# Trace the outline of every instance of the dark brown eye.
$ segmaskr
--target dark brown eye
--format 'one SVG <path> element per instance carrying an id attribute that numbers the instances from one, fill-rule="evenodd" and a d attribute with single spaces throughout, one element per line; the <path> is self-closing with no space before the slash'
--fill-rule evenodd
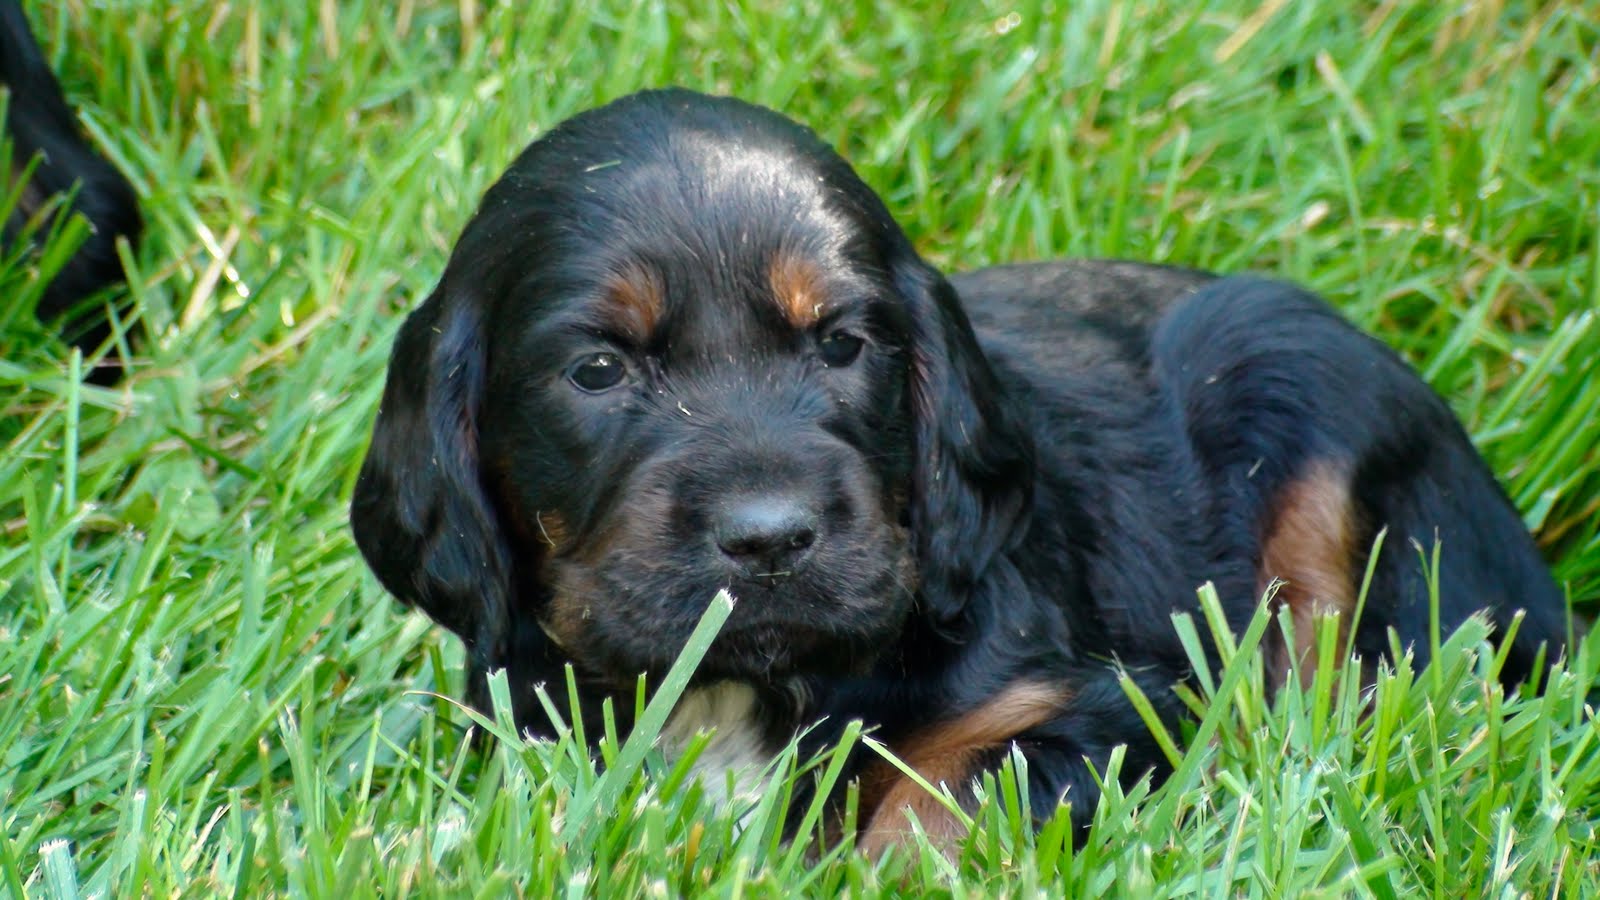
<path id="1" fill-rule="evenodd" d="M 591 393 L 599 393 L 616 386 L 622 382 L 626 375 L 626 366 L 616 354 L 604 352 L 590 354 L 581 358 L 571 365 L 567 372 L 567 379 L 579 389 Z"/>
<path id="2" fill-rule="evenodd" d="M 819 345 L 819 354 L 824 364 L 830 367 L 845 367 L 854 362 L 859 355 L 864 344 L 863 339 L 845 331 L 835 331 L 823 338 Z"/>

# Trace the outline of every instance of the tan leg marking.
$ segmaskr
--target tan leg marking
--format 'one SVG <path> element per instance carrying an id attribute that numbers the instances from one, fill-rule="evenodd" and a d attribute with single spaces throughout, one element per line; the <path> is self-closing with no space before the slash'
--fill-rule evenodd
<path id="1" fill-rule="evenodd" d="M 1018 735 L 1060 715 L 1072 697 L 1064 686 L 1025 682 L 1012 685 L 984 705 L 938 725 L 892 748 L 901 759 L 933 786 L 947 785 L 958 800 L 968 793 L 970 781 L 982 773 L 975 769 L 980 753 L 1003 746 Z M 858 845 L 864 852 L 876 856 L 893 846 L 910 846 L 914 838 L 906 812 L 913 812 L 932 843 L 949 853 L 965 837 L 965 827 L 939 800 L 885 761 L 864 777 L 861 792 L 862 817 L 866 822 Z"/>
<path id="2" fill-rule="evenodd" d="M 1275 605 L 1289 607 L 1295 634 L 1295 646 L 1287 649 L 1274 629 L 1265 651 L 1270 675 L 1286 679 L 1292 658 L 1301 662 L 1302 683 L 1308 686 L 1316 668 L 1317 619 L 1330 614 L 1340 615 L 1340 641 L 1343 646 L 1357 600 L 1357 525 L 1347 466 L 1332 462 L 1316 462 L 1278 494 L 1262 547 L 1257 592 L 1264 592 L 1274 579 L 1284 582 L 1275 596 Z"/>

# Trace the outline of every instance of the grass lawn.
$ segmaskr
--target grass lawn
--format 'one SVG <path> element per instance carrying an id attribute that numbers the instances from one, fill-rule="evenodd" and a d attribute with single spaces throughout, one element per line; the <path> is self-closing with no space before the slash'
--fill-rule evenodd
<path id="1" fill-rule="evenodd" d="M 1600 665 L 1600 643 L 1587 642 L 1541 697 L 1508 696 L 1485 682 L 1497 665 L 1479 626 L 1448 636 L 1436 666 L 1419 672 L 1402 659 L 1365 698 L 1330 673 L 1265 705 L 1253 648 L 1266 617 L 1192 699 L 1204 718 L 1166 786 L 1109 792 L 1092 833 L 1075 848 L 1059 814 L 1034 838 L 1012 777 L 995 779 L 960 863 L 926 852 L 875 863 L 836 847 L 778 843 L 783 779 L 736 828 L 640 744 L 605 743 L 613 765 L 597 777 L 576 739 L 476 754 L 462 738 L 460 647 L 383 595 L 351 544 L 345 511 L 379 396 L 388 347 L 404 311 L 426 294 L 481 192 L 525 143 L 567 115 L 643 86 L 676 83 L 767 103 L 811 124 L 852 159 L 930 257 L 949 268 L 1063 255 L 1117 256 L 1277 274 L 1312 286 L 1409 357 L 1465 419 L 1585 617 L 1600 606 L 1600 19 L 1575 2 L 1064 2 L 880 6 L 851 0 L 711 3 L 692 17 L 654 3 L 211 2 L 32 0 L 25 4 L 89 131 L 136 183 L 149 225 L 146 243 L 128 258 L 138 370 L 115 389 L 78 386 L 74 360 L 27 316 L 39 273 L 14 253 L 0 264 L 0 895 L 136 897 L 248 892 L 321 896 L 807 894 L 1415 896 L 1600 896 L 1600 737 L 1584 706 Z"/>

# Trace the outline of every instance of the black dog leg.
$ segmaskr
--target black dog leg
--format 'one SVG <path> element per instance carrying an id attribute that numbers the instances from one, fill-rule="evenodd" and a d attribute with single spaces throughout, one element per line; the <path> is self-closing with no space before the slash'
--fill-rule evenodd
<path id="1" fill-rule="evenodd" d="M 136 244 L 142 227 L 134 191 L 126 178 L 88 144 L 30 29 L 20 5 L 14 0 L 0 0 L 0 81 L 10 92 L 5 126 L 12 145 L 10 183 L 18 182 L 36 156 L 38 160 L 21 192 L 21 201 L 4 223 L 4 239 L 9 243 L 19 238 L 23 225 L 55 195 L 68 194 L 71 200 L 64 209 L 84 215 L 90 226 L 90 235 L 50 283 L 35 310 L 41 322 L 61 319 L 63 337 L 88 353 L 99 347 L 110 334 L 110 324 L 105 308 L 81 309 L 81 303 L 123 280 L 123 271 L 115 249 L 118 235 Z M 97 383 L 108 383 L 120 376 L 120 366 L 104 364 L 88 376 Z"/>

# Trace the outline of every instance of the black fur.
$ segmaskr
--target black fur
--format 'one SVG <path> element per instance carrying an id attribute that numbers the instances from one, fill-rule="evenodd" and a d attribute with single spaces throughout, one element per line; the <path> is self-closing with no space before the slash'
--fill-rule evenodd
<path id="1" fill-rule="evenodd" d="M 386 587 L 463 636 L 477 692 L 488 669 L 508 668 L 520 723 L 546 733 L 532 690 L 572 662 L 593 702 L 669 665 L 715 590 L 729 587 L 740 601 L 701 674 L 755 685 L 784 734 L 826 717 L 817 742 L 859 717 L 892 744 L 981 705 L 1018 681 L 1059 685 L 1070 698 L 1057 717 L 1014 736 L 1029 758 L 1035 800 L 1068 794 L 1084 822 L 1097 795 L 1085 761 L 1102 767 L 1113 746 L 1129 745 L 1125 776 L 1163 769 L 1163 759 L 1117 684 L 1113 660 L 1133 671 L 1167 720 L 1182 713 L 1169 687 L 1188 673 L 1169 615 L 1194 608 L 1197 585 L 1214 581 L 1236 627 L 1256 608 L 1265 532 L 1282 492 L 1316 462 L 1337 462 L 1351 473 L 1358 547 L 1390 528 L 1356 647 L 1380 655 L 1389 628 L 1426 657 L 1427 595 L 1411 542 L 1443 541 L 1442 594 L 1446 627 L 1483 608 L 1497 624 L 1526 609 L 1506 677 L 1525 678 L 1540 646 L 1561 652 L 1564 602 L 1518 517 L 1445 405 L 1392 351 L 1355 331 L 1317 298 L 1283 283 L 1128 263 L 1066 262 L 1000 267 L 946 279 L 920 259 L 880 201 L 814 134 L 773 113 L 732 100 L 668 90 L 638 94 L 568 120 L 532 145 L 483 199 L 434 293 L 403 327 L 351 516 L 358 544 Z M 814 265 L 819 320 L 785 320 L 766 272 L 778 256 Z M 789 540 L 760 565 L 727 550 L 726 517 L 751 506 Z M 618 277 L 661 305 L 640 330 L 605 305 Z M 622 381 L 590 394 L 572 366 L 594 361 Z M 828 365 L 829 340 L 863 340 L 859 357 Z"/>
<path id="2" fill-rule="evenodd" d="M 33 36 L 20 5 L 14 0 L 0 0 L 0 81 L 10 92 L 5 125 L 12 146 L 8 188 L 13 188 L 26 173 L 29 181 L 21 187 L 21 200 L 4 223 L 3 232 L 7 244 L 18 239 L 24 226 L 54 195 L 69 195 L 68 210 L 84 215 L 92 231 L 46 288 L 35 311 L 41 321 L 60 320 L 64 337 L 88 353 L 97 349 L 111 333 L 104 307 L 83 308 L 83 302 L 124 280 L 123 269 L 116 251 L 116 237 L 123 236 L 136 245 L 143 227 L 135 195 L 128 181 L 86 141 L 54 75 Z M 120 375 L 120 367 L 108 360 L 89 375 L 91 380 L 105 384 Z"/>

